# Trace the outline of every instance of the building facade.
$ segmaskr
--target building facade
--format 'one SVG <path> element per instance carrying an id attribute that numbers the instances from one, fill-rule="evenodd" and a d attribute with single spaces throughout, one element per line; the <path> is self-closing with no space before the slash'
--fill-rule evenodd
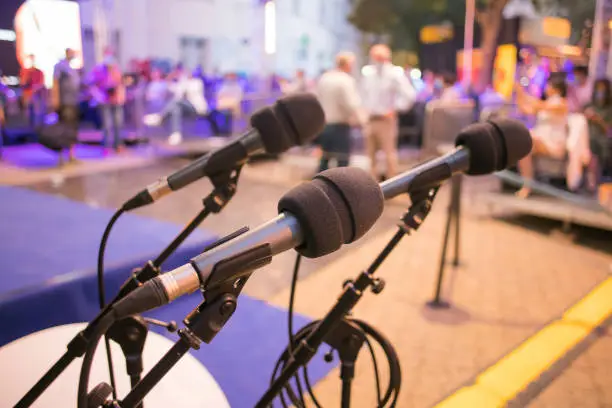
<path id="1" fill-rule="evenodd" d="M 346 20 L 350 7 L 350 0 L 113 0 L 84 0 L 80 2 L 84 44 L 86 67 L 100 57 L 102 45 L 109 44 L 114 46 L 121 64 L 127 65 L 130 60 L 152 58 L 184 63 L 189 69 L 201 64 L 206 72 L 223 72 L 238 71 L 248 73 L 272 72 L 289 77 L 296 69 L 304 69 L 310 75 L 316 75 L 323 69 L 332 67 L 334 54 L 341 50 L 359 51 L 359 33 Z M 266 32 L 275 34 L 275 52 L 267 54 L 264 48 Z M 266 19 L 265 6 L 266 2 L 273 2 L 275 11 L 271 22 Z"/>

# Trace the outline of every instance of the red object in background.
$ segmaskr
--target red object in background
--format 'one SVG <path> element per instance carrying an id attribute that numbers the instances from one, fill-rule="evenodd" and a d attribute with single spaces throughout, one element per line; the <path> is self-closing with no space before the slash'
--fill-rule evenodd
<path id="1" fill-rule="evenodd" d="M 42 71 L 34 67 L 28 68 L 22 68 L 20 74 L 20 83 L 22 84 L 23 94 L 26 99 L 28 99 L 32 96 L 33 92 L 40 90 L 44 87 L 44 75 Z"/>

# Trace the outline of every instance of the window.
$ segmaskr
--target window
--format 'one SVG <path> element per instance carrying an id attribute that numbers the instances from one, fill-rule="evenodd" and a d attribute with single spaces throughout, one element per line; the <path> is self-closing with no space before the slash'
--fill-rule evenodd
<path id="1" fill-rule="evenodd" d="M 320 23 L 323 24 L 325 23 L 325 16 L 326 12 L 325 1 L 327 0 L 320 0 Z"/>

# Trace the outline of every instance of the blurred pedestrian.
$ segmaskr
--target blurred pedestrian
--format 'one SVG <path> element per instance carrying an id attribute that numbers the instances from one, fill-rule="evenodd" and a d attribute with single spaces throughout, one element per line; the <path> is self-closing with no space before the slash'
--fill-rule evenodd
<path id="1" fill-rule="evenodd" d="M 45 101 L 46 97 L 46 92 L 44 74 L 36 65 L 35 59 L 35 55 L 29 55 L 25 63 L 25 67 L 20 71 L 20 84 L 23 92 L 22 97 L 23 105 L 27 113 L 29 124 L 32 128 L 37 128 L 42 125 L 46 111 Z"/>
<path id="2" fill-rule="evenodd" d="M 123 121 L 123 110 L 126 99 L 126 90 L 124 85 L 123 76 L 114 56 L 113 51 L 109 48 L 105 52 L 102 62 L 94 67 L 91 73 L 91 83 L 93 100 L 97 103 L 98 110 L 102 119 L 103 127 L 103 146 L 109 148 L 109 138 L 113 137 L 111 143 L 113 149 L 118 152 L 122 142 L 121 137 L 121 133 Z"/>
<path id="3" fill-rule="evenodd" d="M 376 167 L 376 154 L 379 150 L 384 153 L 386 160 L 386 170 L 382 178 L 389 178 L 396 174 L 398 169 L 397 145 L 398 131 L 398 124 L 397 115 L 398 111 L 408 111 L 413 105 L 416 99 L 416 93 L 410 82 L 406 77 L 402 68 L 391 64 L 391 52 L 388 46 L 380 43 L 372 47 L 370 51 L 370 57 L 372 64 L 364 67 L 362 81 L 362 92 L 363 102 L 369 117 L 366 133 L 366 143 L 368 155 L 371 161 L 371 166 L 374 177 L 378 178 Z"/>
<path id="4" fill-rule="evenodd" d="M 77 141 L 79 121 L 79 117 L 80 85 L 81 81 L 79 72 L 73 68 L 71 64 L 76 55 L 74 50 L 69 48 L 65 50 L 65 58 L 55 65 L 53 77 L 54 79 L 51 94 L 51 106 L 53 110 L 57 112 L 59 121 L 70 135 L 73 141 L 68 148 L 69 161 L 74 161 L 74 145 Z M 60 151 L 60 165 L 64 159 Z"/>
<path id="5" fill-rule="evenodd" d="M 316 88 L 316 93 L 325 113 L 326 125 L 317 142 L 323 149 L 318 172 L 328 169 L 330 160 L 335 160 L 338 167 L 349 166 L 351 143 L 351 126 L 356 124 L 360 126 L 364 124 L 365 118 L 361 109 L 361 100 L 355 79 L 351 76 L 355 59 L 352 53 L 344 52 L 338 54 L 336 58 L 336 68 L 325 73 L 320 78 Z"/>

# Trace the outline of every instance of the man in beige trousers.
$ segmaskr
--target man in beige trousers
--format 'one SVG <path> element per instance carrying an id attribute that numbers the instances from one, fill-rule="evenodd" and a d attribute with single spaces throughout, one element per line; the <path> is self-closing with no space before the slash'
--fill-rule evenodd
<path id="1" fill-rule="evenodd" d="M 416 92 L 401 67 L 396 66 L 391 63 L 391 52 L 388 46 L 380 43 L 372 47 L 370 51 L 371 64 L 364 67 L 362 71 L 362 80 L 361 84 L 363 105 L 369 116 L 368 122 L 365 131 L 367 153 L 371 161 L 372 174 L 375 178 L 379 178 L 376 168 L 376 153 L 380 150 L 384 153 L 386 160 L 386 170 L 382 178 L 389 178 L 397 174 L 398 168 L 397 143 L 398 133 L 398 126 L 397 113 L 411 109 L 416 99 Z"/>

